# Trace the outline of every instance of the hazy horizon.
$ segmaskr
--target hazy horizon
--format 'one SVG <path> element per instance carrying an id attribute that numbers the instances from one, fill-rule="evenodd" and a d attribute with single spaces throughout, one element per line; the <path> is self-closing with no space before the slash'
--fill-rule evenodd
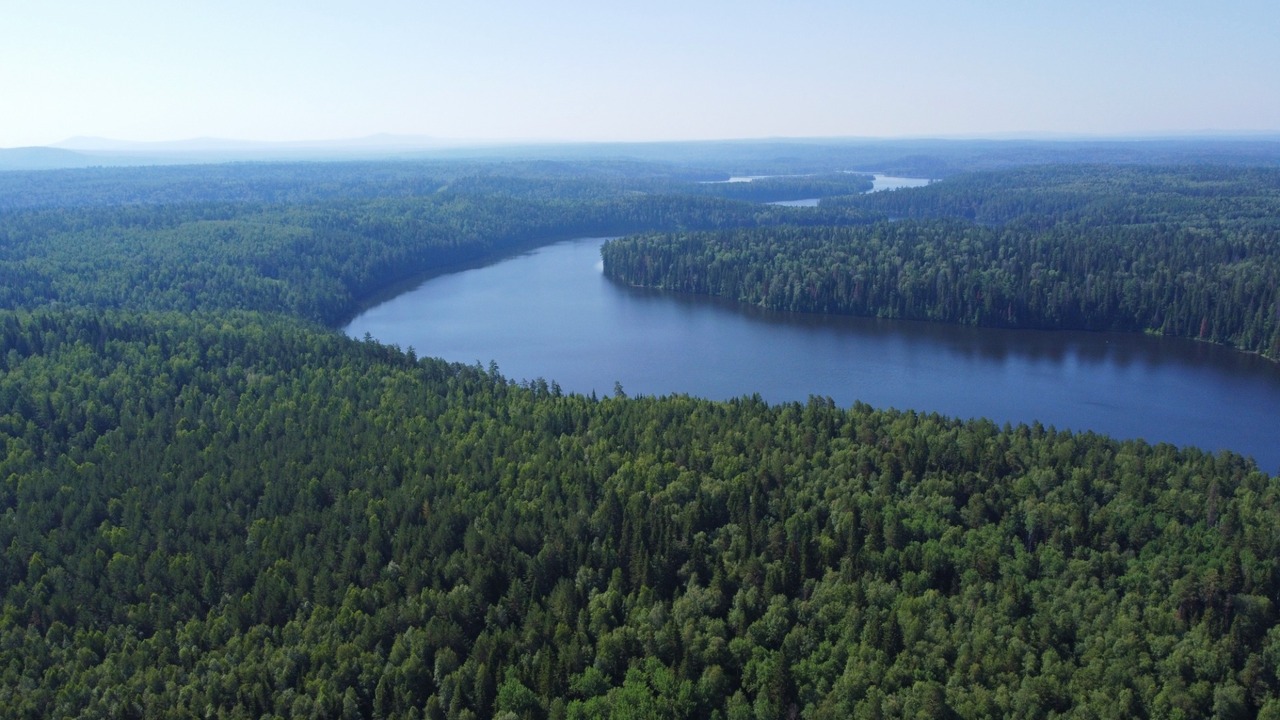
<path id="1" fill-rule="evenodd" d="M 1197 131 L 1112 134 L 1010 132 L 1004 133 L 919 136 L 741 137 L 647 140 L 602 140 L 495 138 L 458 138 L 380 133 L 354 137 L 304 138 L 277 141 L 227 137 L 193 137 L 168 140 L 132 140 L 95 136 L 76 136 L 39 146 L 22 146 L 89 152 L 162 152 L 198 149 L 273 149 L 339 147 L 362 148 L 456 148 L 497 146 L 620 145 L 724 143 L 880 143 L 1009 141 L 1014 142 L 1122 142 L 1200 140 L 1249 140 L 1256 139 L 1280 141 L 1280 131 L 1256 130 L 1218 131 L 1210 129 Z"/>
<path id="2" fill-rule="evenodd" d="M 0 31 L 0 97 L 4 98 L 0 148 L 64 145 L 77 137 L 157 143 L 215 139 L 243 143 L 320 143 L 399 135 L 451 144 L 516 144 L 798 139 L 1130 139 L 1193 136 L 1254 136 L 1280 133 L 1280 5 L 1259 0 L 1230 0 L 1210 6 L 1181 0 L 1150 8 L 1091 1 L 1048 7 L 924 0 L 880 6 L 820 0 L 784 7 L 764 2 L 683 4 L 664 0 L 634 8 L 562 1 L 526 6 L 483 2 L 444 7 L 394 0 L 361 10 L 337 1 L 254 4 L 240 0 L 199 8 L 142 0 L 120 7 L 75 0 L 9 9 Z"/>

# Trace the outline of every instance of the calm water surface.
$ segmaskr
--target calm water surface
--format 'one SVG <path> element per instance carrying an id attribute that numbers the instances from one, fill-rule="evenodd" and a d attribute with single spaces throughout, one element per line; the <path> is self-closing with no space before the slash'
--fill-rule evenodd
<path id="1" fill-rule="evenodd" d="M 927 185 L 932 181 L 928 179 L 898 177 L 875 173 L 873 177 L 873 188 L 868 192 L 874 192 L 904 188 L 921 187 Z M 777 201 L 768 204 L 783 206 L 802 207 L 818 207 L 820 198 L 808 198 L 799 200 Z M 750 182 L 753 178 L 742 177 L 720 182 Z"/>
<path id="2" fill-rule="evenodd" d="M 988 417 L 1002 423 L 1038 421 L 1061 428 L 1098 431 L 1119 437 L 1237 451 L 1254 457 L 1266 472 L 1280 472 L 1280 365 L 1205 343 L 1123 334 L 990 330 L 931 323 L 772 313 L 719 300 L 623 287 L 603 277 L 598 238 L 556 244 L 485 267 L 438 277 L 357 317 L 344 331 L 355 338 L 366 335 L 435 357 L 468 363 L 496 361 L 504 375 L 517 380 L 543 378 L 556 381 L 567 391 L 608 395 L 618 381 L 628 394 L 685 393 L 719 400 L 757 393 L 770 402 L 805 400 L 810 395 L 828 396 L 844 407 L 858 400 L 877 406 L 934 411 L 961 418 Z"/>
<path id="3" fill-rule="evenodd" d="M 871 192 L 876 192 L 886 190 L 894 190 L 902 188 L 908 188 L 921 187 L 930 184 L 934 180 L 919 178 L 911 178 L 894 176 L 890 176 L 878 173 L 873 173 L 873 186 Z"/>

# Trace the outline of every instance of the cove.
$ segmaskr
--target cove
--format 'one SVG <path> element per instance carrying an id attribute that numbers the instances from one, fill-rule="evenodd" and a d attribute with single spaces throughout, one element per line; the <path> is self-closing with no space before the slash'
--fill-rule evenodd
<path id="1" fill-rule="evenodd" d="M 562 242 L 489 265 L 435 278 L 356 317 L 343 331 L 452 361 L 498 365 L 505 376 L 517 380 L 546 379 L 571 392 L 611 394 L 617 381 L 629 395 L 682 393 L 719 400 L 756 393 L 769 402 L 804 401 L 811 395 L 827 396 L 843 407 L 860 400 L 874 406 L 934 412 L 960 418 L 987 417 L 999 423 L 1029 423 L 1216 450 L 1229 449 L 1254 458 L 1269 474 L 1280 472 L 1280 365 L 1249 354 L 1195 341 L 1131 334 L 982 329 L 935 323 L 771 312 L 717 299 L 625 287 L 603 277 L 598 238 Z"/>

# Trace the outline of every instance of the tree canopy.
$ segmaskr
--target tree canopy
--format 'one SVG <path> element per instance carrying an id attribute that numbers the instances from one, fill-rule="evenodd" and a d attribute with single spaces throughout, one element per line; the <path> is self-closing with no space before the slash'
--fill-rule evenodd
<path id="1" fill-rule="evenodd" d="M 957 320 L 1009 317 L 1004 301 L 983 304 L 1002 282 L 1022 313 L 1054 317 L 1018 284 L 1024 275 L 1068 295 L 1081 286 L 1136 288 L 1102 316 L 1127 318 L 1161 282 L 1190 282 L 1236 315 L 1249 295 L 1217 295 L 1224 267 L 1236 267 L 1243 288 L 1268 289 L 1275 240 L 1268 171 L 1159 169 L 1034 169 L 794 210 L 717 196 L 688 177 L 606 161 L 587 169 L 527 162 L 508 167 L 345 166 L 132 170 L 41 175 L 0 202 L 0 681 L 0 707 L 11 717 L 849 718 L 910 717 L 1280 717 L 1280 482 L 1240 456 L 1077 433 L 811 400 L 803 403 L 565 394 L 552 379 L 515 384 L 494 368 L 449 364 L 328 328 L 389 284 L 575 233 L 661 231 L 609 245 L 605 260 L 653 284 L 718 277 L 707 293 L 761 279 L 791 302 L 814 302 L 805 273 L 865 267 L 865 286 L 897 282 L 866 307 L 955 311 Z M 1257 331 L 1212 325 L 1226 342 L 1275 327 L 1260 319 Z M 1008 199 L 1038 176 L 1047 195 Z M 1038 251 L 1062 261 L 1018 274 Z M 800 178 L 768 191 L 810 191 Z M 833 193 L 857 179 L 822 180 Z M 1107 185 L 1131 188 L 1112 205 Z"/>
<path id="2" fill-rule="evenodd" d="M 1137 331 L 1207 340 L 1280 358 L 1280 172 L 1270 169 L 1111 167 L 1037 168 L 962 176 L 922 188 L 824 201 L 824 207 L 845 207 L 892 219 L 861 226 L 739 228 L 712 232 L 658 233 L 613 241 L 603 249 L 606 275 L 631 284 L 722 296 L 772 309 L 931 320 L 1000 327 Z"/>

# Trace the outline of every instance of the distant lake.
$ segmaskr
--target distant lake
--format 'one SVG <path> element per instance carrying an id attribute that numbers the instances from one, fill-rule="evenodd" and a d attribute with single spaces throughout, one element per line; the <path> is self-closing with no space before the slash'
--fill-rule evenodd
<path id="1" fill-rule="evenodd" d="M 911 178 L 892 176 L 877 173 L 873 175 L 873 185 L 872 192 L 905 188 L 921 187 L 930 184 L 933 180 L 920 178 Z"/>
<path id="2" fill-rule="evenodd" d="M 933 180 L 922 178 L 911 178 L 860 171 L 844 171 L 853 174 L 873 175 L 873 186 L 870 192 L 903 188 L 920 187 L 929 184 Z M 703 181 L 703 184 L 743 183 L 765 178 L 782 177 L 803 177 L 807 175 L 758 175 L 756 176 L 732 176 L 726 180 L 708 181 Z M 799 201 L 782 201 L 774 204 L 786 204 Z"/>
<path id="3" fill-rule="evenodd" d="M 919 187 L 927 185 L 932 181 L 927 179 L 898 177 L 875 173 L 873 177 L 873 188 L 868 192 L 874 192 L 904 188 Z M 820 198 L 807 198 L 795 200 L 777 201 L 768 204 L 783 206 L 800 207 L 818 207 Z M 748 182 L 756 178 L 740 177 L 720 182 Z"/>
<path id="4" fill-rule="evenodd" d="M 619 381 L 628 394 L 687 394 L 721 400 L 756 393 L 771 402 L 806 400 L 810 395 L 829 396 L 843 407 L 859 400 L 877 406 L 937 412 L 961 418 L 988 417 L 1000 423 L 1038 421 L 1062 429 L 1093 430 L 1119 437 L 1237 451 L 1254 457 L 1267 472 L 1280 472 L 1280 366 L 1258 357 L 1194 341 L 1129 334 L 995 330 L 931 323 L 769 312 L 717 299 L 630 288 L 604 279 L 599 251 L 603 239 L 582 239 L 552 245 L 484 267 L 437 277 L 360 315 L 345 328 L 346 334 L 413 348 L 421 355 L 468 363 L 496 361 L 505 376 L 518 380 L 541 378 L 557 381 L 566 391 L 607 395 Z"/>

